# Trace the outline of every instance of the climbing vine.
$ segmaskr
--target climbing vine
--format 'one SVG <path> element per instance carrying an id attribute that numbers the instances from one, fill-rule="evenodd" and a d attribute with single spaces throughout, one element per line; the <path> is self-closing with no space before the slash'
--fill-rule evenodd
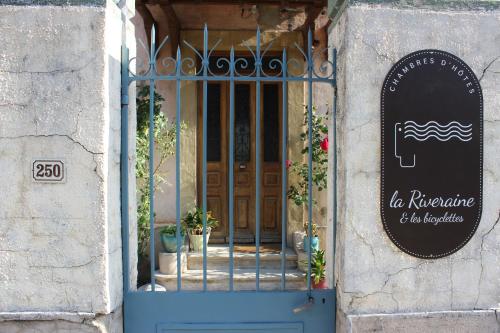
<path id="1" fill-rule="evenodd" d="M 316 109 L 313 107 L 312 118 L 312 179 L 313 187 L 316 187 L 319 192 L 327 187 L 328 155 L 328 126 L 325 124 L 329 116 L 317 114 Z M 286 161 L 289 172 L 298 176 L 297 181 L 291 184 L 287 194 L 289 199 L 293 201 L 298 207 L 308 203 L 308 156 L 309 152 L 308 137 L 309 133 L 308 128 L 308 114 L 307 107 L 304 116 L 304 126 L 305 130 L 300 134 L 300 141 L 304 142 L 305 146 L 300 153 L 305 157 L 298 161 Z"/>

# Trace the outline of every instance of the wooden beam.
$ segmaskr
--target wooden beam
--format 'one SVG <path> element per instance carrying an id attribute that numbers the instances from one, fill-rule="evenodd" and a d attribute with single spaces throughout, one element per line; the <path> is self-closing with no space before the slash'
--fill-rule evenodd
<path id="1" fill-rule="evenodd" d="M 308 39 L 308 30 L 311 29 L 313 33 L 313 39 L 314 37 L 315 25 L 315 21 L 324 8 L 325 7 L 319 6 L 311 6 L 313 5 L 306 7 L 306 20 L 300 30 L 302 33 L 303 38 L 304 42 L 304 47 L 308 46 L 307 45 Z"/>
<path id="2" fill-rule="evenodd" d="M 151 31 L 153 24 L 157 27 L 158 27 L 151 13 L 145 4 L 141 3 L 136 3 L 136 9 L 142 17 L 144 23 L 144 27 L 146 32 L 147 38 L 147 44 L 150 48 L 151 36 Z"/>
<path id="3" fill-rule="evenodd" d="M 167 18 L 169 22 L 168 21 L 169 26 L 172 25 L 180 26 L 179 25 L 179 21 L 175 12 L 173 8 L 172 7 L 171 2 L 170 0 L 162 3 L 160 6 Z"/>
<path id="4" fill-rule="evenodd" d="M 167 19 L 167 23 L 169 32 L 169 36 L 171 45 L 171 56 L 175 56 L 177 48 L 179 44 L 180 40 L 180 33 L 181 27 L 180 22 L 170 2 L 159 5 Z"/>

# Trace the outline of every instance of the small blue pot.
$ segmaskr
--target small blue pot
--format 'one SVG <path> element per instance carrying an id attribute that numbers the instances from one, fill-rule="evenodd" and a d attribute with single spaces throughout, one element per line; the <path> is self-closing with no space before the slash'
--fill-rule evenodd
<path id="1" fill-rule="evenodd" d="M 319 238 L 318 236 L 314 236 L 311 240 L 311 250 L 314 251 L 318 251 L 319 249 Z M 304 251 L 307 252 L 307 250 L 309 242 L 309 237 L 305 236 L 304 235 L 303 243 L 304 247 Z"/>
<path id="2" fill-rule="evenodd" d="M 166 252 L 169 253 L 176 253 L 177 251 L 177 239 L 175 235 L 171 235 L 161 234 L 161 241 Z M 184 235 L 181 235 L 181 249 L 184 244 Z"/>

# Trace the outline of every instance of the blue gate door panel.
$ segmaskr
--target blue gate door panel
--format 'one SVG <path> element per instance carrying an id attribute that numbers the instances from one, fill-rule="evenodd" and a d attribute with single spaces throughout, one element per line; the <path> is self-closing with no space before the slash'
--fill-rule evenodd
<path id="1" fill-rule="evenodd" d="M 208 332 L 233 333 L 266 333 L 270 332 L 283 333 L 303 333 L 303 323 L 219 323 L 215 324 L 211 323 L 199 324 L 182 323 L 178 324 L 159 324 L 158 326 L 157 333 L 204 333 Z"/>
<path id="2" fill-rule="evenodd" d="M 313 290 L 312 295 L 314 302 L 308 306 L 308 299 L 307 292 L 302 291 L 268 292 L 194 292 L 130 292 L 125 295 L 126 299 L 124 313 L 125 333 L 172 333 L 211 332 L 234 333 L 249 332 L 262 333 L 266 332 L 289 333 L 309 332 L 320 333 L 334 333 L 335 313 L 335 290 Z"/>

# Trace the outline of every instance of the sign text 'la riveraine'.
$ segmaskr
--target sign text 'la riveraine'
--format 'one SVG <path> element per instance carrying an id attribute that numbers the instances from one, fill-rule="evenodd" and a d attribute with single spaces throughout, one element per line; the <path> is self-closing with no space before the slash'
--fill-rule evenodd
<path id="1" fill-rule="evenodd" d="M 483 106 L 481 89 L 474 73 L 461 59 L 444 51 L 434 50 L 423 50 L 407 55 L 392 67 L 384 82 L 381 97 L 381 211 L 383 226 L 389 237 L 398 248 L 411 255 L 422 258 L 439 258 L 455 252 L 464 246 L 474 234 L 480 221 L 482 205 L 482 186 Z"/>

